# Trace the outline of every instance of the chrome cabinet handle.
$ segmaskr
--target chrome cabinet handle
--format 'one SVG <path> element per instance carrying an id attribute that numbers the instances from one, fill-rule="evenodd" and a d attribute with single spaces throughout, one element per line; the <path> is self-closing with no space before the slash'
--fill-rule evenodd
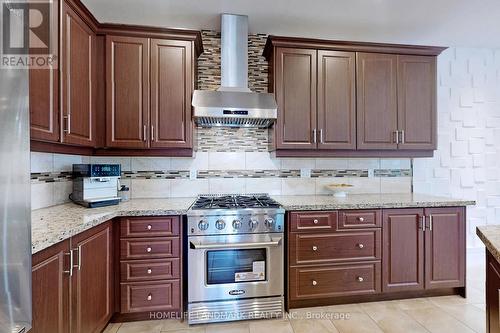
<path id="1" fill-rule="evenodd" d="M 313 129 L 313 143 L 317 143 L 317 129 L 315 129 L 317 128 Z"/>
<path id="2" fill-rule="evenodd" d="M 313 222 L 314 224 L 318 224 L 320 222 L 316 219 L 314 219 Z"/>
<path id="3" fill-rule="evenodd" d="M 82 265 L 81 266 L 82 258 L 82 246 L 81 245 L 77 247 L 79 248 L 72 250 L 74 251 L 78 251 L 78 263 L 77 265 L 73 265 L 73 267 L 77 268 L 80 272 Z"/>
<path id="4" fill-rule="evenodd" d="M 405 142 L 405 131 L 403 130 L 400 131 L 401 137 L 401 143 L 404 144 Z"/>
<path id="5" fill-rule="evenodd" d="M 69 270 L 65 271 L 63 271 L 63 273 L 68 274 L 71 278 L 73 274 L 74 261 L 73 258 L 73 248 L 72 250 L 71 248 L 69 253 L 64 253 L 64 255 L 69 255 L 70 259 L 70 261 Z"/>
<path id="6" fill-rule="evenodd" d="M 429 231 L 432 231 L 433 227 L 433 216 L 431 215 L 429 215 Z"/>
<path id="7" fill-rule="evenodd" d="M 317 281 L 313 280 L 312 281 L 312 285 L 315 286 L 317 285 Z"/>
<path id="8" fill-rule="evenodd" d="M 357 243 L 357 247 L 360 249 L 363 249 L 364 248 L 364 244 L 360 243 L 358 245 Z"/>
<path id="9" fill-rule="evenodd" d="M 147 274 L 152 274 L 152 269 L 150 268 L 147 269 Z"/>
<path id="10" fill-rule="evenodd" d="M 318 249 L 317 246 L 312 246 L 312 250 L 315 251 L 319 250 Z"/>
<path id="11" fill-rule="evenodd" d="M 151 230 L 152 229 L 152 225 L 148 225 L 147 228 L 147 230 Z"/>
<path id="12" fill-rule="evenodd" d="M 399 131 L 397 130 L 393 132 L 395 139 L 395 143 L 397 144 L 401 143 L 399 141 Z"/>
<path id="13" fill-rule="evenodd" d="M 143 141 L 146 142 L 147 140 L 147 130 L 146 125 L 143 125 Z"/>
<path id="14" fill-rule="evenodd" d="M 147 296 L 147 300 L 150 301 L 152 300 L 152 294 L 150 294 Z"/>
<path id="15" fill-rule="evenodd" d="M 152 249 L 151 247 L 147 247 L 146 251 L 149 253 L 153 250 Z"/>
<path id="16" fill-rule="evenodd" d="M 320 129 L 319 133 L 320 135 L 320 143 L 323 144 L 324 143 L 323 138 L 323 129 Z"/>
<path id="17" fill-rule="evenodd" d="M 424 214 L 421 218 L 421 225 L 420 229 L 425 232 L 426 226 L 426 218 Z"/>
<path id="18" fill-rule="evenodd" d="M 151 125 L 151 141 L 154 141 L 154 127 L 155 126 Z"/>
<path id="19" fill-rule="evenodd" d="M 66 134 L 71 134 L 71 116 L 72 115 L 68 114 L 62 117 L 64 118 L 66 124 L 65 129 L 64 127 L 63 132 L 68 133 Z"/>
<path id="20" fill-rule="evenodd" d="M 359 282 L 363 282 L 364 281 L 363 277 L 359 276 L 357 278 L 358 283 Z"/>
<path id="21" fill-rule="evenodd" d="M 359 222 L 364 222 L 365 219 L 362 217 L 360 217 L 358 218 Z"/>

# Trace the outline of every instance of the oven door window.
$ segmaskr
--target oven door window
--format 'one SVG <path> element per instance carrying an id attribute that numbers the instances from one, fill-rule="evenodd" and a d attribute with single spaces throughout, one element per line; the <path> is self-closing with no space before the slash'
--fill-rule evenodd
<path id="1" fill-rule="evenodd" d="M 238 250 L 221 250 L 207 251 L 206 259 L 207 263 L 206 267 L 207 281 L 208 285 L 262 281 L 266 281 L 266 249 L 240 249 Z"/>

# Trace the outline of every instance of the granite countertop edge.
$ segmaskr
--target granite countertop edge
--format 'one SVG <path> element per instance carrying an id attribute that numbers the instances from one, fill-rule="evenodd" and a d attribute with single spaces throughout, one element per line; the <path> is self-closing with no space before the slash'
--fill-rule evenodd
<path id="1" fill-rule="evenodd" d="M 496 233 L 496 237 L 500 240 L 500 224 L 495 226 L 480 226 L 476 227 L 476 234 L 484 244 L 488 252 L 490 252 L 493 257 L 500 263 L 500 248 L 495 245 L 491 239 L 492 236 L 491 233 L 494 232 Z M 487 229 L 494 229 L 490 230 Z"/>
<path id="2" fill-rule="evenodd" d="M 182 208 L 151 208 L 150 203 L 146 209 L 134 205 L 143 205 L 140 201 L 145 199 L 133 199 L 125 206 L 113 206 L 102 208 L 111 210 L 102 212 L 88 210 L 78 205 L 69 203 L 42 209 L 32 212 L 37 212 L 37 218 L 32 218 L 32 225 L 41 226 L 41 230 L 35 230 L 32 234 L 38 235 L 32 241 L 32 255 L 114 218 L 128 216 L 152 216 L 175 215 L 185 215 L 196 198 L 183 198 L 182 203 L 174 203 Z M 448 207 L 474 205 L 474 201 L 443 198 L 429 196 L 427 200 L 416 200 L 413 196 L 404 198 L 392 195 L 360 195 L 340 200 L 329 196 L 271 196 L 282 205 L 285 210 L 291 211 L 357 209 L 409 208 L 424 207 Z M 67 228 L 56 225 L 73 217 L 73 223 L 68 223 Z M 286 202 L 292 200 L 296 200 L 300 198 L 301 204 Z M 308 200 L 323 201 L 313 204 L 307 202 Z M 52 231 L 50 227 L 51 222 L 57 226 Z M 169 199 L 160 200 L 169 205 Z M 86 212 L 94 216 L 85 216 Z M 50 219 L 55 221 L 45 222 Z"/>

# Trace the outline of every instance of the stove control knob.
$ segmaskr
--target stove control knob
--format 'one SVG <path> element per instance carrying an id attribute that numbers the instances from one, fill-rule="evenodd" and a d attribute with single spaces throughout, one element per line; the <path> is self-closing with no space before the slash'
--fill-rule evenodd
<path id="1" fill-rule="evenodd" d="M 255 229 L 258 225 L 259 222 L 256 220 L 252 219 L 251 221 L 250 219 L 249 225 L 250 229 Z"/>
<path id="2" fill-rule="evenodd" d="M 240 220 L 234 220 L 232 223 L 232 225 L 234 229 L 238 229 L 240 228 L 242 224 Z"/>
<path id="3" fill-rule="evenodd" d="M 266 225 L 271 228 L 271 226 L 272 228 L 275 222 L 274 219 L 270 218 L 267 218 L 265 221 Z"/>
<path id="4" fill-rule="evenodd" d="M 216 228 L 219 230 L 221 230 L 225 228 L 226 224 L 224 220 L 217 220 L 215 224 Z"/>
<path id="5" fill-rule="evenodd" d="M 201 220 L 198 224 L 198 228 L 203 231 L 208 229 L 209 225 L 209 223 L 205 220 Z"/>

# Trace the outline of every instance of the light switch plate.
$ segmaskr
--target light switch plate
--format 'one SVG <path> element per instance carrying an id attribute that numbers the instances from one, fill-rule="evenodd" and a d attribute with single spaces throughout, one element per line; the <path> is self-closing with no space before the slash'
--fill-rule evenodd
<path id="1" fill-rule="evenodd" d="M 374 176 L 374 169 L 368 169 L 368 176 L 369 178 L 373 178 Z"/>

